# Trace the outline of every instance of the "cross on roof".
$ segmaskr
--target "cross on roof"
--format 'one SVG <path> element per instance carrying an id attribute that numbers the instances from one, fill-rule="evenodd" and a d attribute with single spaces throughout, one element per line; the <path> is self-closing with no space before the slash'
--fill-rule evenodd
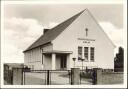
<path id="1" fill-rule="evenodd" d="M 88 36 L 88 29 L 86 27 L 85 32 L 86 30 L 86 36 Z"/>

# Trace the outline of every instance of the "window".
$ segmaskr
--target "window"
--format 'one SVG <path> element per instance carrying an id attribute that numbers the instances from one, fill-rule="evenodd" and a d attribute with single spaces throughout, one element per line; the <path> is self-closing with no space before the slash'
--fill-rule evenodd
<path id="1" fill-rule="evenodd" d="M 88 47 L 84 47 L 84 55 L 85 61 L 88 61 Z"/>
<path id="2" fill-rule="evenodd" d="M 94 62 L 94 47 L 91 47 L 90 50 L 90 61 L 93 62 Z"/>
<path id="3" fill-rule="evenodd" d="M 43 58 L 44 54 L 42 52 L 42 65 L 43 63 Z"/>
<path id="4" fill-rule="evenodd" d="M 42 65 L 44 61 L 43 57 L 44 55 L 42 52 Z M 43 53 L 43 48 L 42 51 Z"/>
<path id="5" fill-rule="evenodd" d="M 81 60 L 82 58 L 82 47 L 78 47 L 78 60 Z"/>

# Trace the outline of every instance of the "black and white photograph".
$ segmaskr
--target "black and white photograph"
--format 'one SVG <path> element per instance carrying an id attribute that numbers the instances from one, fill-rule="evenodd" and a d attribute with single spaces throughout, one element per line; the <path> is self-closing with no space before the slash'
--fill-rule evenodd
<path id="1" fill-rule="evenodd" d="M 50 85 L 59 86 L 65 85 L 68 87 L 75 85 L 79 87 L 85 86 L 90 87 L 102 86 L 106 85 L 114 87 L 126 87 L 127 69 L 127 64 L 126 53 L 127 55 L 126 40 L 127 30 L 125 26 L 125 6 L 124 2 L 127 0 L 116 0 L 120 3 L 89 3 L 85 2 L 73 3 L 60 3 L 56 2 L 52 3 L 38 2 L 24 1 L 20 2 L 2 1 L 1 10 L 1 25 L 2 23 L 1 32 L 1 80 L 1 85 L 4 87 L 14 87 L 17 85 L 23 87 L 27 86 L 46 87 Z"/>

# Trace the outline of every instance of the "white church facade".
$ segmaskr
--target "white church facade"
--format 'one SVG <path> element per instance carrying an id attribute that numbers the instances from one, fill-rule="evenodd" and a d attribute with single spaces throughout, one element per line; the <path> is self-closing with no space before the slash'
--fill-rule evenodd
<path id="1" fill-rule="evenodd" d="M 82 68 L 97 68 L 110 69 L 114 69 L 114 50 L 115 46 L 112 42 L 107 35 L 99 25 L 97 21 L 94 18 L 89 11 L 89 10 L 86 9 L 70 18 L 56 26 L 51 29 L 46 29 L 44 30 L 44 34 L 38 39 L 29 47 L 24 51 L 24 57 L 25 65 L 26 65 L 31 68 L 36 69 L 41 69 L 48 70 L 46 69 L 53 70 L 68 70 L 75 67 Z M 75 58 L 75 62 L 74 60 Z"/>

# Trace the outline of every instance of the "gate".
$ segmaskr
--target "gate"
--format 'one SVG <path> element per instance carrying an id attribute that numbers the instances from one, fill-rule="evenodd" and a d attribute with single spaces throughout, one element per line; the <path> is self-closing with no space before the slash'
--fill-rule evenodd
<path id="1" fill-rule="evenodd" d="M 23 84 L 26 85 L 46 85 L 48 81 L 47 80 L 47 71 L 45 70 L 23 70 Z"/>
<path id="2" fill-rule="evenodd" d="M 70 70 L 51 70 L 49 71 L 50 77 L 50 85 L 67 85 L 71 84 L 71 74 Z"/>
<path id="3" fill-rule="evenodd" d="M 93 83 L 94 81 L 94 73 L 92 69 L 84 69 L 86 70 L 81 70 L 80 73 L 80 84 L 83 85 L 91 85 L 95 83 Z"/>
<path id="4" fill-rule="evenodd" d="M 66 85 L 71 84 L 71 71 L 69 70 L 32 70 L 28 69 L 26 70 L 27 69 L 23 70 L 23 84 L 26 85 Z"/>

